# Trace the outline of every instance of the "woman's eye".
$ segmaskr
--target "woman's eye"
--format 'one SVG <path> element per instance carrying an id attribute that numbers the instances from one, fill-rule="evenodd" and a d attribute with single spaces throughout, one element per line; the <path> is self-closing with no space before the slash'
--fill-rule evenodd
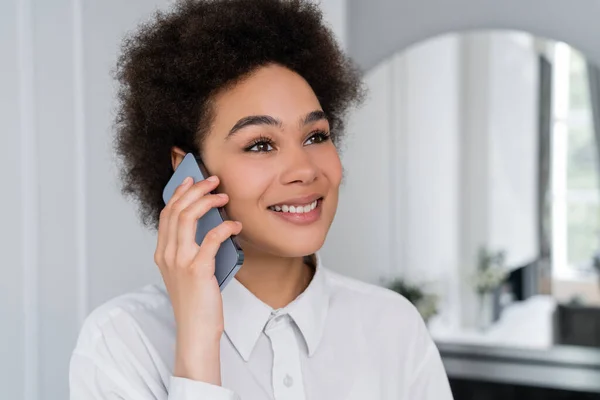
<path id="1" fill-rule="evenodd" d="M 245 149 L 246 151 L 251 152 L 269 152 L 273 150 L 272 144 L 268 141 L 264 140 L 260 140 L 253 143 Z"/>
<path id="2" fill-rule="evenodd" d="M 330 139 L 330 135 L 327 132 L 323 131 L 319 131 L 310 136 L 305 143 L 306 144 L 316 144 L 324 142 Z"/>
<path id="3" fill-rule="evenodd" d="M 251 143 L 243 150 L 247 152 L 266 153 L 270 152 L 274 150 L 274 144 L 272 140 L 268 138 L 258 138 Z M 328 132 L 322 131 L 315 132 L 305 141 L 305 145 L 309 145 L 322 143 L 330 140 L 330 136 Z"/>

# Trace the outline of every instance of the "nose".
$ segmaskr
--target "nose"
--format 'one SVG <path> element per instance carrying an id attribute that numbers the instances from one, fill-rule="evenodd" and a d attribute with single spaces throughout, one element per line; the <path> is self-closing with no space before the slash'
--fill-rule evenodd
<path id="1" fill-rule="evenodd" d="M 292 149 L 290 149 L 282 155 L 284 167 L 281 176 L 282 184 L 289 184 L 293 183 L 308 184 L 312 183 L 318 177 L 318 168 L 311 156 L 304 146 Z"/>

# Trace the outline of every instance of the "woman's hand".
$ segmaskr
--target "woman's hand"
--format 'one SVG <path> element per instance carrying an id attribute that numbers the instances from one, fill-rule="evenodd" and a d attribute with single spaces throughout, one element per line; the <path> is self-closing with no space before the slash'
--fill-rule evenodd
<path id="1" fill-rule="evenodd" d="M 174 194 L 160 214 L 157 245 L 154 259 L 160 270 L 172 303 L 177 329 L 175 376 L 197 380 L 220 385 L 220 341 L 224 328 L 222 301 L 220 289 L 215 274 L 215 257 L 222 242 L 241 231 L 241 223 L 227 220 L 209 232 L 199 247 L 195 240 L 197 220 L 212 208 L 224 206 L 229 200 L 226 194 L 210 194 L 218 185 L 218 178 L 211 177 L 205 180 L 192 184 L 193 180 L 189 178 L 177 188 Z"/>

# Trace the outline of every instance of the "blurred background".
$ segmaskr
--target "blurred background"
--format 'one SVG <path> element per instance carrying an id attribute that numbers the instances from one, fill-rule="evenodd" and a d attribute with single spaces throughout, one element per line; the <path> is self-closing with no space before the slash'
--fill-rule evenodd
<path id="1" fill-rule="evenodd" d="M 470 0 L 385 1 L 321 0 L 324 16 L 342 45 L 363 69 L 370 94 L 362 108 L 351 113 L 342 156 L 347 175 L 336 220 L 321 255 L 327 268 L 401 292 L 418 307 L 440 349 L 456 399 L 600 399 L 600 65 L 589 54 L 598 35 L 588 33 L 593 15 L 600 13 L 600 3 L 582 0 L 577 9 L 559 1 L 509 1 L 511 7 Z M 120 196 L 111 146 L 116 87 L 110 76 L 123 35 L 171 1 L 0 0 L 0 114 L 2 141 L 0 163 L 2 223 L 0 227 L 0 378 L 3 399 L 68 399 L 68 362 L 82 321 L 90 311 L 112 297 L 160 279 L 153 261 L 155 235 L 141 227 L 133 205 Z"/>

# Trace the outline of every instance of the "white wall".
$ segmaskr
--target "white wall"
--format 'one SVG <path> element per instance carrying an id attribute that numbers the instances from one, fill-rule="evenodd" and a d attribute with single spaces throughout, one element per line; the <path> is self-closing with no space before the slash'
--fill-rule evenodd
<path id="1" fill-rule="evenodd" d="M 155 237 L 140 226 L 133 205 L 126 203 L 119 193 L 110 146 L 115 98 L 115 86 L 109 74 L 115 63 L 122 35 L 151 14 L 154 9 L 168 5 L 168 0 L 90 0 L 6 0 L 0 3 L 0 53 L 3 57 L 0 69 L 0 131 L 2 135 L 2 156 L 0 160 L 0 178 L 3 188 L 0 204 L 4 217 L 0 226 L 0 248 L 2 256 L 0 267 L 0 383 L 3 399 L 68 399 L 68 362 L 82 321 L 90 310 L 113 296 L 160 279 L 153 261 Z M 342 43 L 345 39 L 345 0 L 323 0 L 322 5 L 326 18 Z"/>
<path id="2" fill-rule="evenodd" d="M 479 247 L 485 245 L 491 250 L 507 250 L 507 265 L 512 268 L 521 266 L 534 260 L 538 254 L 537 223 L 537 189 L 538 125 L 537 117 L 538 67 L 531 37 L 526 35 L 500 33 L 472 35 L 464 38 L 462 49 L 464 64 L 462 79 L 465 90 L 461 115 L 463 130 L 461 165 L 462 188 L 461 207 L 461 276 L 463 280 L 461 292 L 462 325 L 471 326 L 475 323 L 476 307 L 477 302 L 474 294 L 463 281 L 472 274 Z"/>
<path id="3" fill-rule="evenodd" d="M 490 40 L 490 67 L 492 76 L 488 109 L 491 110 L 488 130 L 490 138 L 489 161 L 491 168 L 490 176 L 492 195 L 489 200 L 491 224 L 490 235 L 490 247 L 507 248 L 507 263 L 512 266 L 521 266 L 534 260 L 538 254 L 539 245 L 537 237 L 538 138 L 538 113 L 539 67 L 532 36 L 525 34 L 491 35 Z"/>
<path id="4" fill-rule="evenodd" d="M 2 71 L 0 75 L 0 131 L 2 135 L 0 166 L 2 181 L 2 199 L 0 203 L 3 215 L 3 222 L 0 226 L 0 247 L 2 263 L 0 286 L 0 351 L 2 357 L 0 363 L 0 384 L 3 388 L 3 393 L 7 398 L 18 399 L 24 398 L 27 384 L 23 370 L 27 366 L 31 372 L 31 352 L 35 350 L 30 337 L 35 331 L 34 321 L 25 317 L 25 310 L 31 307 L 30 303 L 35 300 L 35 293 L 30 286 L 30 281 L 24 278 L 31 276 L 30 272 L 35 261 L 29 257 L 30 253 L 25 247 L 27 240 L 36 239 L 25 236 L 31 232 L 31 222 L 27 215 L 31 208 L 31 204 L 22 202 L 31 187 L 30 170 L 21 170 L 23 150 L 31 139 L 31 125 L 27 119 L 21 117 L 21 110 L 31 107 L 30 87 L 20 80 L 31 81 L 31 70 L 22 68 L 21 63 L 27 60 L 26 47 L 18 41 L 19 37 L 24 41 L 23 22 L 20 17 L 24 9 L 15 1 L 4 2 L 0 14 L 0 52 L 3 56 Z"/>
<path id="5" fill-rule="evenodd" d="M 401 275 L 413 282 L 427 284 L 429 289 L 439 293 L 449 293 L 452 283 L 457 275 L 459 234 L 458 236 L 459 217 L 458 212 L 460 183 L 459 179 L 460 123 L 460 77 L 459 38 L 453 35 L 432 40 L 425 46 L 418 46 L 399 56 L 392 62 L 404 64 L 396 78 L 396 87 L 403 99 L 398 105 L 403 108 L 404 122 L 396 125 L 393 134 L 404 139 L 396 146 L 398 157 L 394 157 L 395 169 L 398 175 L 402 174 L 404 179 L 397 182 L 398 199 L 406 203 L 396 223 L 395 229 L 400 232 L 397 243 L 403 247 L 403 256 L 399 264 Z M 459 307 L 451 307 L 451 294 L 444 301 L 444 307 L 457 311 Z"/>
<path id="6" fill-rule="evenodd" d="M 371 92 L 370 98 L 361 111 L 349 121 L 342 157 L 345 173 L 345 181 L 341 189 L 337 214 L 321 254 L 325 266 L 351 276 L 376 283 L 380 278 L 389 276 L 396 267 L 392 261 L 394 257 L 391 245 L 391 238 L 394 232 L 390 219 L 391 208 L 393 204 L 391 197 L 393 187 L 390 183 L 392 173 L 390 159 L 393 155 L 393 150 L 390 146 L 390 132 L 391 120 L 388 112 L 391 93 L 387 78 L 391 72 L 389 66 L 383 65 L 366 77 L 367 85 L 382 89 Z"/>

